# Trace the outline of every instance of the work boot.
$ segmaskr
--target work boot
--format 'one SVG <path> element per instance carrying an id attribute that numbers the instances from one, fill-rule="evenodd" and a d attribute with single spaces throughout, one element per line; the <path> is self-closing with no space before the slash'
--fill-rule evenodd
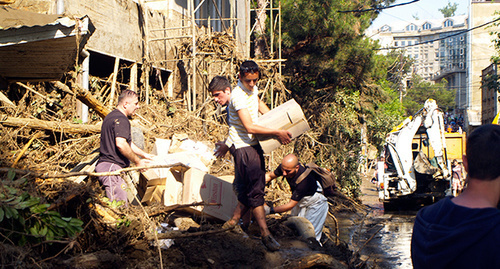
<path id="1" fill-rule="evenodd" d="M 272 235 L 270 235 L 262 237 L 262 241 L 263 243 L 269 251 L 276 251 L 280 249 L 280 244 L 276 241 Z"/>

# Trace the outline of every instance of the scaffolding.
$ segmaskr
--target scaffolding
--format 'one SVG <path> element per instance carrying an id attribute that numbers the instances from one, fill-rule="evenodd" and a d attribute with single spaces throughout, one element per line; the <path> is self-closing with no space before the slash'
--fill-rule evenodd
<path id="1" fill-rule="evenodd" d="M 241 42 L 245 47 L 240 49 L 245 53 L 242 57 L 249 59 L 250 41 L 258 22 L 256 21 L 250 30 L 249 23 L 253 13 L 262 12 L 269 12 L 269 21 L 270 43 L 267 47 L 269 59 L 254 59 L 259 65 L 264 64 L 266 68 L 270 68 L 272 76 L 265 82 L 264 95 L 269 95 L 272 108 L 277 104 L 274 89 L 276 77 L 281 81 L 282 67 L 283 62 L 281 47 L 281 6 L 273 7 L 272 1 L 266 0 L 264 7 L 251 9 L 249 5 L 250 1 L 245 1 L 245 8 L 244 13 L 239 9 L 239 14 L 245 14 L 244 18 L 236 18 L 237 4 L 235 0 L 229 0 L 230 10 L 229 17 L 225 17 L 218 5 L 223 1 L 211 0 L 198 0 L 197 6 L 194 0 L 187 0 L 187 12 L 182 20 L 180 26 L 148 30 L 147 20 L 144 21 L 145 37 L 145 62 L 151 62 L 148 58 L 150 45 L 152 42 L 183 41 L 190 40 L 191 46 L 190 56 L 180 58 L 159 60 L 164 63 L 184 61 L 188 62 L 186 71 L 187 77 L 187 88 L 183 95 L 186 108 L 190 111 L 196 111 L 200 106 L 199 102 L 203 103 L 210 99 L 207 89 L 208 79 L 220 74 L 221 70 L 225 72 L 231 72 L 238 59 L 236 54 L 231 54 L 229 59 L 214 61 L 204 61 L 208 54 L 198 50 L 198 43 L 202 32 L 199 25 L 204 24 L 207 28 L 209 37 L 214 34 L 211 29 L 214 24 L 224 32 L 231 34 L 233 38 L 237 38 L 238 24 L 244 23 L 238 29 L 246 29 L 240 39 L 248 42 Z M 217 17 L 212 19 L 209 15 L 202 19 L 201 9 L 204 4 L 211 5 Z M 149 39 L 148 35 L 161 31 L 165 32 L 164 37 Z M 215 63 L 220 63 L 221 67 L 215 74 L 209 66 Z M 277 33 L 277 49 L 275 42 L 276 31 Z M 146 68 L 151 65 L 143 64 Z M 144 70 L 147 74 L 150 70 Z M 150 95 L 147 91 L 146 96 Z"/>

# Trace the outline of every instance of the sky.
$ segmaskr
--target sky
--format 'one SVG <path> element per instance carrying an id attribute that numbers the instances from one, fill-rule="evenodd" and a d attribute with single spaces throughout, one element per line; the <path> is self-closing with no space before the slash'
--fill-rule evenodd
<path id="1" fill-rule="evenodd" d="M 455 15 L 466 15 L 468 12 L 468 7 L 470 0 L 420 0 L 417 2 L 400 6 L 398 6 L 382 10 L 370 28 L 378 28 L 384 25 L 402 21 L 409 22 L 414 20 L 413 15 L 417 15 L 420 20 L 427 19 L 440 19 L 444 17 L 438 9 L 445 7 L 449 2 L 458 4 Z M 414 0 L 398 0 L 391 5 L 411 2 Z"/>

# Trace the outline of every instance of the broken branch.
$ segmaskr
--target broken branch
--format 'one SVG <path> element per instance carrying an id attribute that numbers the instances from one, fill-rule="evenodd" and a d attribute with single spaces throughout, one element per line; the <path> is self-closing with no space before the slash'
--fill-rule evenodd
<path id="1" fill-rule="evenodd" d="M 184 238 L 201 236 L 211 234 L 215 234 L 224 232 L 229 230 L 234 229 L 234 227 L 230 227 L 228 228 L 221 229 L 215 230 L 203 231 L 199 232 L 187 233 L 179 231 L 170 231 L 166 233 L 163 233 L 157 234 L 158 239 L 169 239 Z M 154 240 L 153 235 L 148 235 L 146 240 Z"/>
<path id="2" fill-rule="evenodd" d="M 181 167 L 190 168 L 182 163 L 174 163 L 176 164 L 162 165 L 158 165 L 139 167 L 133 167 L 125 168 L 110 172 L 103 172 L 101 173 L 84 171 L 78 172 L 73 172 L 61 174 L 51 175 L 45 175 L 44 172 L 18 169 L 10 168 L 6 168 L 4 167 L 0 168 L 0 172 L 7 172 L 12 169 L 15 173 L 24 174 L 30 174 L 42 179 L 55 178 L 64 178 L 84 175 L 97 177 L 102 176 L 119 175 L 125 172 L 139 170 L 147 169 L 162 168 Z"/>
<path id="3" fill-rule="evenodd" d="M 16 158 L 11 167 L 15 167 L 17 164 L 17 163 L 24 154 L 29 147 L 35 139 L 39 138 L 42 134 L 40 131 L 39 133 L 37 133 L 29 140 L 27 144 L 25 144 L 21 151 Z"/>
<path id="4" fill-rule="evenodd" d="M 83 134 L 87 134 L 100 133 L 102 127 L 93 125 L 73 124 L 72 123 L 64 122 L 46 121 L 37 119 L 21 118 L 10 117 L 4 114 L 0 114 L 0 124 L 5 126 L 16 127 L 26 127 L 32 129 L 43 130 L 47 130 L 55 132 L 76 133 Z"/>

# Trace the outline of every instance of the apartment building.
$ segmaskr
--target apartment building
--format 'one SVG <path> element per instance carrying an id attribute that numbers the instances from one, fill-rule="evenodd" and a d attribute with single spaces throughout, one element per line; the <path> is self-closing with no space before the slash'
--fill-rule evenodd
<path id="1" fill-rule="evenodd" d="M 412 58 L 414 62 L 412 70 L 402 78 L 406 86 L 414 73 L 429 81 L 439 81 L 446 79 L 448 87 L 457 90 L 456 98 L 457 110 L 464 110 L 466 107 L 466 97 L 467 89 L 466 85 L 467 57 L 467 42 L 468 15 L 461 15 L 442 19 L 422 20 L 416 20 L 404 23 L 387 24 L 366 34 L 373 39 L 379 41 L 384 53 L 394 49 L 403 51 L 405 56 Z"/>

